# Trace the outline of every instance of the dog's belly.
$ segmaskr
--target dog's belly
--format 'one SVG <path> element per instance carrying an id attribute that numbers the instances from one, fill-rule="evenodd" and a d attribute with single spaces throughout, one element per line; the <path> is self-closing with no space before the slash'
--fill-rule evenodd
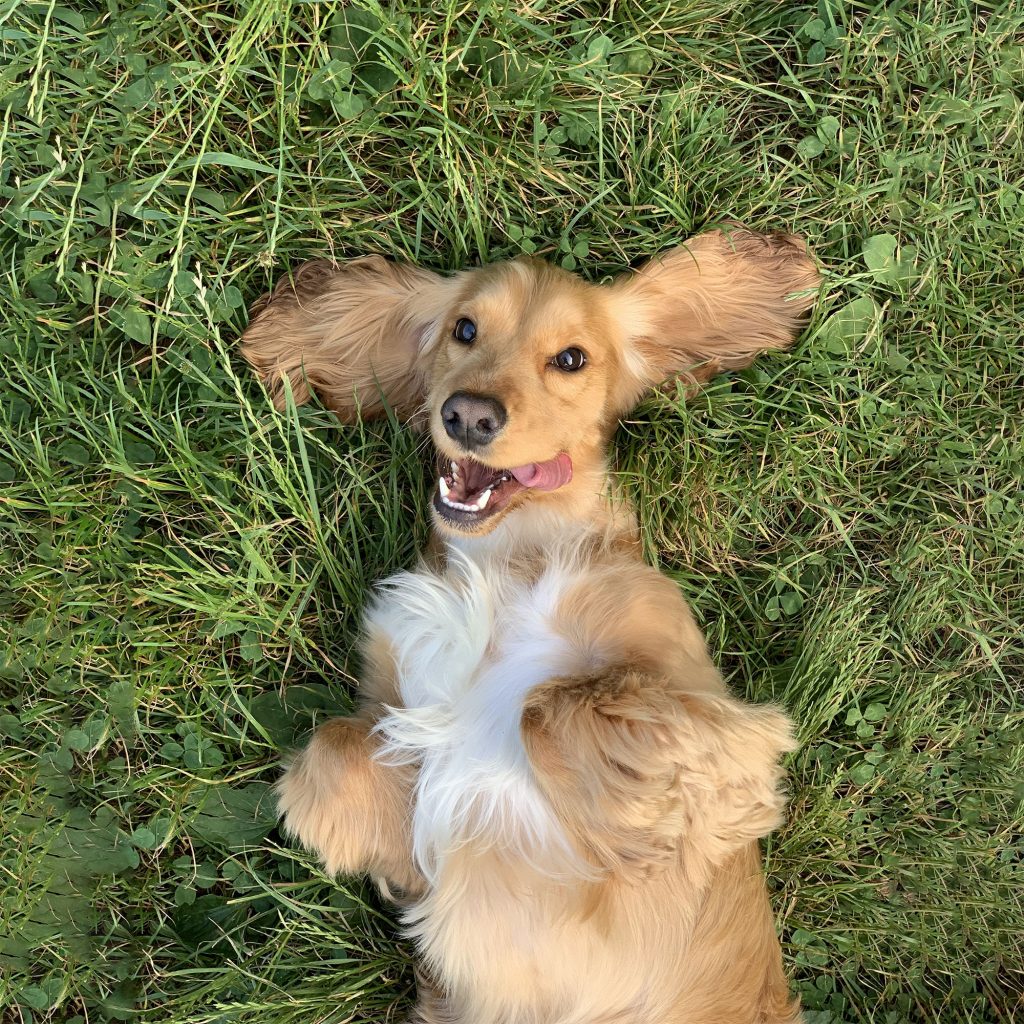
<path id="1" fill-rule="evenodd" d="M 621 934 L 610 934 L 579 915 L 578 888 L 537 878 L 531 865 L 513 865 L 492 854 L 469 847 L 454 854 L 434 889 L 403 915 L 410 936 L 414 938 L 431 973 L 449 995 L 454 1020 L 482 1024 L 501 1024 L 528 1019 L 556 1024 L 590 1024 L 613 1019 L 617 1011 L 642 1004 L 649 970 L 633 950 L 622 950 Z"/>
<path id="2" fill-rule="evenodd" d="M 519 733 L 523 703 L 530 689 L 555 677 L 589 675 L 621 662 L 621 649 L 610 644 L 597 618 L 567 615 L 582 592 L 608 586 L 608 569 L 552 551 L 540 576 L 525 580 L 486 560 L 476 563 L 454 554 L 444 575 L 424 571 L 400 574 L 385 584 L 368 617 L 371 644 L 394 658 L 394 680 L 401 706 L 390 708 L 377 723 L 385 742 L 380 756 L 418 768 L 412 824 L 415 857 L 428 883 L 424 895 L 402 913 L 433 978 L 449 996 L 454 1021 L 493 1024 L 529 1019 L 556 1024 L 617 1024 L 666 1020 L 678 964 L 663 949 L 684 947 L 681 925 L 688 919 L 678 891 L 652 881 L 644 899 L 634 887 L 626 900 L 606 893 L 596 918 L 589 898 L 604 879 L 580 857 L 535 782 Z M 646 580 L 623 578 L 618 609 L 645 594 Z M 682 605 L 683 628 L 691 628 Z"/>
<path id="3" fill-rule="evenodd" d="M 533 687 L 553 677 L 576 674 L 599 667 L 593 648 L 555 632 L 555 611 L 568 592 L 582 582 L 582 568 L 553 562 L 537 579 L 523 581 L 496 564 L 478 564 L 456 555 L 443 576 L 426 570 L 400 574 L 386 582 L 367 619 L 373 640 L 386 639 L 394 655 L 402 706 L 390 709 L 377 725 L 385 740 L 382 758 L 418 766 L 413 825 L 415 857 L 428 880 L 437 880 L 449 855 L 467 842 L 503 854 L 518 863 L 534 863 L 550 874 L 567 870 L 572 857 L 567 841 L 533 779 L 519 733 L 523 699 Z"/>

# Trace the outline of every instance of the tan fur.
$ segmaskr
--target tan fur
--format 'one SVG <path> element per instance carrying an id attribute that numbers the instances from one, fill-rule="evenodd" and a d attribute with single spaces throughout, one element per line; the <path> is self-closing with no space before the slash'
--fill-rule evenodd
<path id="1" fill-rule="evenodd" d="M 351 422 L 358 411 L 368 416 L 382 412 L 386 403 L 403 419 L 413 418 L 421 401 L 422 361 L 427 348 L 426 335 L 445 306 L 452 283 L 419 268 L 401 266 L 373 256 L 352 260 L 342 268 L 324 259 L 306 263 L 254 306 L 251 322 L 244 336 L 243 354 L 263 376 L 279 409 L 283 407 L 286 379 L 298 405 L 309 399 L 312 389 L 342 418 Z"/>
<path id="2" fill-rule="evenodd" d="M 591 853 L 598 864 L 622 875 L 646 877 L 682 859 L 694 874 L 717 867 L 740 846 L 773 830 L 781 819 L 782 801 L 778 793 L 778 756 L 794 747 L 786 718 L 775 710 L 745 705 L 723 694 L 692 694 L 680 673 L 649 675 L 621 667 L 590 678 L 555 679 L 533 690 L 523 711 L 524 741 L 543 791 L 581 847 Z"/>
<path id="3" fill-rule="evenodd" d="M 288 828 L 334 872 L 370 872 L 405 895 L 423 966 L 416 1020 L 429 1024 L 782 1024 L 798 1020 L 797 1005 L 789 998 L 756 842 L 780 823 L 783 808 L 778 758 L 794 746 L 788 720 L 776 709 L 750 706 L 729 695 L 677 586 L 640 560 L 634 518 L 608 480 L 607 445 L 618 418 L 647 390 L 675 378 L 703 381 L 718 369 L 746 365 L 758 350 L 788 345 L 813 299 L 818 273 L 797 239 L 736 229 L 702 235 L 607 287 L 597 287 L 538 261 L 517 261 L 445 278 L 371 258 L 343 265 L 312 263 L 277 288 L 252 321 L 243 350 L 281 402 L 283 376 L 300 402 L 314 389 L 344 419 L 391 409 L 424 422 L 442 456 L 462 456 L 442 429 L 439 406 L 457 389 L 497 396 L 509 412 L 507 429 L 487 448 L 487 465 L 508 467 L 570 454 L 573 482 L 550 493 L 526 490 L 473 533 L 454 529 L 435 514 L 437 532 L 422 571 L 445 577 L 452 557 L 492 560 L 511 580 L 539 581 L 555 551 L 571 551 L 571 584 L 560 598 L 548 627 L 590 670 L 549 679 L 530 690 L 521 706 L 520 735 L 535 784 L 571 847 L 529 860 L 477 833 L 450 852 L 439 875 L 428 880 L 414 862 L 409 833 L 416 769 L 382 762 L 371 726 L 401 701 L 397 656 L 387 635 L 370 630 L 359 717 L 323 726 L 281 781 L 281 806 Z M 567 375 L 550 367 L 551 357 L 570 345 L 588 353 L 585 370 Z M 450 339 L 459 317 L 473 318 L 479 333 L 471 348 Z"/>
<path id="4" fill-rule="evenodd" d="M 329 873 L 369 873 L 406 893 L 419 892 L 422 882 L 412 863 L 409 839 L 411 782 L 406 772 L 382 765 L 372 757 L 379 742 L 370 732 L 372 723 L 362 718 L 334 718 L 318 729 L 309 745 L 290 766 L 279 787 L 278 802 L 290 829 L 306 846 L 317 850 Z"/>
<path id="5" fill-rule="evenodd" d="M 780 233 L 760 235 L 736 226 L 730 230 L 697 236 L 678 248 L 645 264 L 635 275 L 621 278 L 611 287 L 618 301 L 628 307 L 637 324 L 636 345 L 640 358 L 632 380 L 626 381 L 622 396 L 623 408 L 628 410 L 643 391 L 682 374 L 693 381 L 706 381 L 722 370 L 742 368 L 750 364 L 760 350 L 786 348 L 799 327 L 819 280 L 814 264 L 802 257 L 803 244 L 798 238 Z M 780 303 L 780 292 L 803 293 L 801 298 Z"/>

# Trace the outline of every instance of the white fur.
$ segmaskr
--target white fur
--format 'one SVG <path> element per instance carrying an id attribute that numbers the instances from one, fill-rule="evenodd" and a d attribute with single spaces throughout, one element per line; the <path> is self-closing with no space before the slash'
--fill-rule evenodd
<path id="1" fill-rule="evenodd" d="M 395 653 L 403 706 L 391 708 L 376 726 L 385 740 L 380 756 L 392 763 L 418 764 L 412 845 L 419 867 L 429 880 L 437 881 L 447 855 L 469 842 L 506 850 L 528 863 L 543 850 L 547 864 L 560 849 L 567 870 L 573 859 L 563 833 L 534 782 L 520 737 L 520 721 L 524 697 L 533 687 L 553 677 L 574 674 L 592 667 L 593 653 L 575 649 L 569 640 L 553 631 L 556 608 L 567 590 L 580 582 L 571 556 L 551 561 L 540 578 L 531 583 L 511 578 L 498 558 L 477 560 L 451 549 L 445 575 L 426 570 L 401 573 L 387 581 L 369 616 L 369 629 L 387 636 Z"/>

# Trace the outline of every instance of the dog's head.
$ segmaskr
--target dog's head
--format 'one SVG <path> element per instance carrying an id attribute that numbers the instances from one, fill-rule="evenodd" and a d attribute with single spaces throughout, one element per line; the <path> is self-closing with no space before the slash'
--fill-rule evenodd
<path id="1" fill-rule="evenodd" d="M 679 376 L 703 381 L 719 370 L 746 366 L 761 349 L 786 347 L 813 301 L 819 275 L 800 241 L 785 235 L 760 235 L 740 228 L 704 234 L 608 285 L 594 285 L 539 260 L 517 260 L 445 277 L 371 257 L 338 266 L 325 261 L 307 264 L 259 305 L 244 336 L 244 354 L 263 375 L 280 405 L 286 377 L 297 402 L 314 391 L 345 420 L 386 408 L 427 427 L 437 452 L 439 478 L 431 503 L 436 524 L 445 531 L 482 535 L 518 508 L 563 502 L 602 479 L 606 446 L 617 421 L 649 389 Z"/>

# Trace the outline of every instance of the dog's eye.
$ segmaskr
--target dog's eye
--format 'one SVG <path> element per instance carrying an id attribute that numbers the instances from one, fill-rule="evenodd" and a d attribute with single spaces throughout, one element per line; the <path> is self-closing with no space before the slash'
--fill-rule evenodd
<path id="1" fill-rule="evenodd" d="M 557 354 L 554 358 L 553 363 L 560 369 L 567 372 L 574 372 L 582 368 L 586 361 L 586 355 L 578 348 L 572 347 L 564 350 Z"/>
<path id="2" fill-rule="evenodd" d="M 467 318 L 460 318 L 456 323 L 453 334 L 455 339 L 464 344 L 470 344 L 474 341 L 477 332 L 475 323 Z"/>

